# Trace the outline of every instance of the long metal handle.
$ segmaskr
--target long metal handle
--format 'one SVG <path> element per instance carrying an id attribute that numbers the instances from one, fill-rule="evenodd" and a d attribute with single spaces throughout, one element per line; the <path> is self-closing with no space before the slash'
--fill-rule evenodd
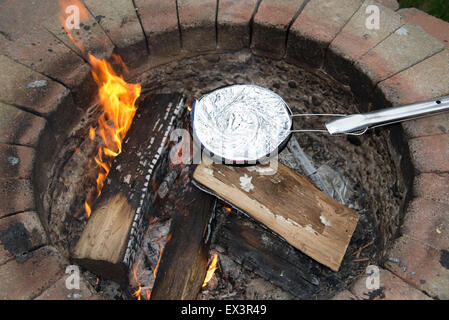
<path id="1" fill-rule="evenodd" d="M 334 120 L 330 121 L 325 124 L 326 128 L 330 134 L 347 134 L 364 133 L 367 129 L 397 122 L 400 122 L 414 119 L 422 116 L 445 111 L 449 111 L 449 96 L 443 97 L 423 102 L 420 102 L 402 106 L 383 109 L 367 113 L 350 115 Z"/>

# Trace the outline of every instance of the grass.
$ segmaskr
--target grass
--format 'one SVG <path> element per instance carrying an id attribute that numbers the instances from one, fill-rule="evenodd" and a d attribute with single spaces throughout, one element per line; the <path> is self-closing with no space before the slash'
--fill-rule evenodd
<path id="1" fill-rule="evenodd" d="M 415 7 L 429 14 L 441 19 L 449 22 L 449 0 L 399 0 L 401 8 Z"/>

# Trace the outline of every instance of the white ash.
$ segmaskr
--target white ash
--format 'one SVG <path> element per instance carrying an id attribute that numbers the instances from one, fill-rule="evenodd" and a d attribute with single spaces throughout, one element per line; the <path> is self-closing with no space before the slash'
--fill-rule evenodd
<path id="1" fill-rule="evenodd" d="M 252 191 L 250 190 L 254 189 L 254 185 L 251 183 L 252 179 L 252 178 L 245 174 L 245 175 L 240 177 L 240 185 L 243 190 L 247 192 Z"/>

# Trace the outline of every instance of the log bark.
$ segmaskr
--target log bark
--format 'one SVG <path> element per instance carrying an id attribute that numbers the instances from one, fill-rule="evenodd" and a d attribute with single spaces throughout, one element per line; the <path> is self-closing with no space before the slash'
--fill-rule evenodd
<path id="1" fill-rule="evenodd" d="M 72 253 L 72 261 L 105 278 L 124 284 L 128 282 L 128 275 L 148 224 L 148 219 L 147 215 L 154 201 L 156 189 L 166 171 L 168 159 L 168 143 L 170 132 L 175 128 L 185 109 L 183 96 L 179 94 L 163 94 L 152 96 L 146 99 L 135 115 L 132 126 L 124 140 L 123 151 L 114 161 L 101 195 L 94 205 L 91 216 L 77 244 Z"/>
<path id="2" fill-rule="evenodd" d="M 291 245 L 317 261 L 335 271 L 338 270 L 358 221 L 358 214 L 334 200 L 319 190 L 300 174 L 279 163 L 276 171 L 269 175 L 262 175 L 258 172 L 266 171 L 266 168 L 256 167 L 229 166 L 220 164 L 206 164 L 202 162 L 195 170 L 193 177 L 202 188 L 209 191 L 238 209 L 248 214 L 282 237 Z"/>
<path id="3" fill-rule="evenodd" d="M 208 266 L 208 252 L 207 243 L 209 231 L 208 228 L 215 202 L 215 198 L 208 194 L 201 191 L 189 183 L 177 202 L 172 218 L 169 240 L 165 245 L 157 271 L 155 282 L 151 294 L 151 300 L 189 300 L 196 299 L 204 280 Z"/>

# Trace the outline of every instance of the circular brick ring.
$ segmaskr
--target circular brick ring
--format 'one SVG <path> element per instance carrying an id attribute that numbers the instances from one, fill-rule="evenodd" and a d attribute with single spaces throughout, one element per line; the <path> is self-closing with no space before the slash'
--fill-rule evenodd
<path id="1" fill-rule="evenodd" d="M 131 1 L 83 0 L 88 17 L 73 36 L 82 39 L 85 51 L 80 51 L 70 40 L 57 18 L 60 8 L 52 0 L 43 0 L 36 4 L 9 2 L 0 5 L 0 223 L 0 231 L 15 229 L 26 241 L 17 244 L 19 252 L 30 251 L 26 256 L 15 256 L 4 243 L 0 244 L 0 299 L 65 298 L 65 269 L 69 262 L 49 243 L 45 232 L 47 228 L 41 191 L 48 181 L 52 158 L 63 143 L 69 129 L 75 125 L 95 95 L 95 86 L 92 82 L 85 52 L 90 52 L 101 58 L 109 58 L 113 51 L 120 54 L 135 75 L 162 64 L 206 53 L 232 52 L 247 48 L 254 54 L 276 59 L 284 59 L 289 63 L 323 70 L 350 88 L 363 105 L 379 108 L 404 104 L 449 94 L 449 24 L 415 9 L 399 9 L 396 0 L 347 0 L 343 8 L 340 0 L 225 0 Z M 380 270 L 382 294 L 385 298 L 408 299 L 449 299 L 449 116 L 445 114 L 407 122 L 402 125 L 407 144 L 403 146 L 402 155 L 410 157 L 413 167 L 408 169 L 414 177 L 412 194 L 399 236 L 391 246 L 384 268 Z M 334 298 L 341 299 L 373 297 L 373 293 L 365 287 L 366 279 L 362 277 Z M 372 5 L 376 7 L 380 16 L 379 29 L 369 29 L 367 19 L 374 13 Z M 83 281 L 81 291 L 84 298 L 96 298 Z M 19 26 L 16 21 L 27 21 Z"/>

